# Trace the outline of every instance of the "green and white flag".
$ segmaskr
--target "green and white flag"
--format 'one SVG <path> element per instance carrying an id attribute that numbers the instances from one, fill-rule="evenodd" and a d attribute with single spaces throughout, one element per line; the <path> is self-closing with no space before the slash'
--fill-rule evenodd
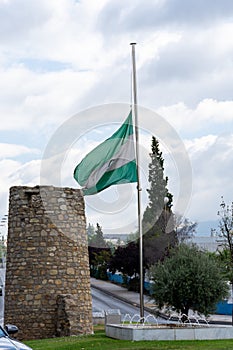
<path id="1" fill-rule="evenodd" d="M 82 190 L 84 195 L 90 195 L 98 193 L 112 185 L 137 182 L 137 174 L 135 154 L 133 134 L 132 115 L 131 111 L 126 120 L 118 130 L 109 138 L 99 145 L 89 153 L 85 157 L 76 167 L 74 171 L 74 178 L 83 187 Z"/>

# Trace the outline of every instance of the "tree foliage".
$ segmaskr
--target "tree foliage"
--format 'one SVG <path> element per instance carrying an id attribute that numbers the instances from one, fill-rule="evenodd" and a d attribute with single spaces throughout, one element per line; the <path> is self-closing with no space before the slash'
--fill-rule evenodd
<path id="1" fill-rule="evenodd" d="M 219 217 L 220 217 L 219 223 L 220 233 L 219 231 L 219 236 L 221 240 L 221 248 L 224 248 L 218 251 L 222 259 L 225 263 L 225 268 L 227 272 L 228 270 L 228 278 L 231 283 L 233 289 L 233 203 L 230 204 L 232 205 L 227 205 L 222 196 L 222 201 L 220 205 L 220 209 L 218 212 Z"/>
<path id="2" fill-rule="evenodd" d="M 232 267 L 230 262 L 231 262 L 230 250 L 226 248 L 227 249 L 217 249 L 217 251 L 213 253 L 212 253 L 217 261 L 223 266 L 223 274 L 227 280 L 231 282 L 232 280 Z"/>
<path id="3" fill-rule="evenodd" d="M 182 244 L 172 250 L 171 255 L 161 262 L 151 268 L 150 273 L 154 282 L 152 295 L 159 307 L 169 306 L 182 314 L 187 315 L 190 309 L 199 313 L 207 315 L 214 310 L 218 301 L 224 299 L 228 294 L 228 285 L 224 278 L 220 266 L 213 257 L 198 249 L 195 245 L 190 246 Z"/>
<path id="4" fill-rule="evenodd" d="M 177 243 L 176 234 L 174 227 L 174 217 L 171 209 L 172 207 L 173 195 L 167 190 L 168 178 L 164 176 L 164 160 L 161 152 L 159 148 L 159 142 L 153 135 L 150 156 L 151 160 L 149 166 L 149 176 L 148 180 L 151 188 L 147 189 L 149 201 L 143 216 L 143 225 L 144 262 L 147 267 L 161 259 L 163 259 L 168 253 L 169 249 Z"/>
<path id="5" fill-rule="evenodd" d="M 151 151 L 150 156 L 151 160 L 149 164 L 149 175 L 148 180 L 151 188 L 147 189 L 149 201 L 143 216 L 143 224 L 144 232 L 150 227 L 154 225 L 158 219 L 164 207 L 164 199 L 168 197 L 168 201 L 166 205 L 167 209 L 171 209 L 172 206 L 173 196 L 167 189 L 168 177 L 164 177 L 164 160 L 162 156 L 162 153 L 159 148 L 159 142 L 153 135 L 152 140 Z"/>
<path id="6" fill-rule="evenodd" d="M 194 236 L 196 232 L 197 224 L 196 222 L 192 222 L 187 218 L 183 217 L 180 215 L 176 215 L 175 218 L 176 223 L 174 224 L 176 225 L 177 237 L 180 243 L 184 243 L 184 241 Z"/>
<path id="7" fill-rule="evenodd" d="M 109 262 L 112 255 L 111 249 L 108 245 L 103 236 L 103 234 L 101 226 L 97 223 L 96 228 L 95 234 L 92 234 L 89 239 L 88 247 L 89 257 L 90 273 L 92 277 L 94 277 L 99 278 L 104 280 L 107 279 L 107 271 Z"/>
<path id="8" fill-rule="evenodd" d="M 108 280 L 108 276 L 107 273 L 109 262 L 111 258 L 111 250 L 107 248 L 103 249 L 101 249 L 97 252 L 94 253 L 94 257 L 93 262 L 91 274 L 92 276 L 98 279 L 104 280 Z"/>
<path id="9" fill-rule="evenodd" d="M 161 214 L 155 224 L 145 233 L 143 237 L 144 253 L 144 264 L 147 268 L 156 263 L 157 261 L 162 260 L 167 256 L 168 256 L 169 252 L 172 247 L 176 246 L 177 242 L 177 238 L 175 230 L 173 228 L 173 213 L 167 210 L 163 210 Z M 172 230 L 167 230 L 168 221 L 169 223 L 169 227 L 172 226 Z"/>
<path id="10" fill-rule="evenodd" d="M 89 246 L 90 246 L 98 248 L 107 248 L 108 246 L 107 242 L 105 240 L 103 235 L 102 228 L 99 224 L 100 223 L 97 223 L 96 228 L 95 234 L 92 235 L 89 240 Z"/>
<path id="11" fill-rule="evenodd" d="M 95 229 L 93 225 L 89 223 L 86 230 L 87 230 L 88 244 L 91 239 L 93 235 L 94 237 L 95 231 Z"/>
<path id="12" fill-rule="evenodd" d="M 113 274 L 117 271 L 122 273 L 123 275 L 134 276 L 139 273 L 140 269 L 139 264 L 139 246 L 138 241 L 132 242 L 134 241 L 130 242 L 125 246 L 118 246 L 118 247 L 115 251 L 113 256 L 109 263 L 109 269 Z"/>

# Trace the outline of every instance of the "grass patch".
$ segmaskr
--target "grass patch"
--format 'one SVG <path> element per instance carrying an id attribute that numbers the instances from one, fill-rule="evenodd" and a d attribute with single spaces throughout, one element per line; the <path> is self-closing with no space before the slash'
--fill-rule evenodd
<path id="1" fill-rule="evenodd" d="M 126 350 L 130 349 L 139 350 L 155 349 L 168 350 L 176 350 L 180 349 L 187 350 L 228 350 L 233 349 L 233 340 L 216 340 L 204 341 L 200 340 L 194 341 L 193 340 L 187 341 L 143 341 L 137 342 L 118 340 L 112 339 L 105 336 L 104 326 L 94 326 L 94 335 L 73 336 L 71 337 L 37 340 L 25 341 L 25 343 L 32 347 L 33 350 L 114 350 L 119 349 Z"/>

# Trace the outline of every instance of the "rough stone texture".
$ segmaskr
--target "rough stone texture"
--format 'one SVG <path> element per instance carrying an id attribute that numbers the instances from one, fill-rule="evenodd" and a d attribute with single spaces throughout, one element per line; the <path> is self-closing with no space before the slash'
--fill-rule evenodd
<path id="1" fill-rule="evenodd" d="M 80 315 L 77 308 L 78 303 L 77 299 L 77 295 L 73 295 L 70 294 L 66 295 L 59 295 L 57 298 L 57 308 L 56 331 L 56 335 L 60 337 L 75 335 L 81 333 L 82 331 L 79 316 L 80 318 Z"/>
<path id="2" fill-rule="evenodd" d="M 83 197 L 80 190 L 47 186 L 40 186 L 32 187 L 19 186 L 10 188 L 10 196 L 8 224 L 7 266 L 6 275 L 5 298 L 5 311 L 4 318 L 5 323 L 14 323 L 20 328 L 19 339 L 37 339 L 63 335 L 58 326 L 64 322 L 65 327 L 68 331 L 67 335 L 85 334 L 92 333 L 92 301 L 91 296 L 85 214 Z M 63 310 L 64 321 L 59 313 L 59 297 L 66 304 Z"/>

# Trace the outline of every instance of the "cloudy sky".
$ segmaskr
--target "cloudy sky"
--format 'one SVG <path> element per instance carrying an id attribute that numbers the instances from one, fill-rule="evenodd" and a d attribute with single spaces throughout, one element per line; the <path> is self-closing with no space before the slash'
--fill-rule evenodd
<path id="1" fill-rule="evenodd" d="M 137 42 L 136 51 L 138 104 L 159 115 L 159 120 L 173 130 L 179 143 L 184 145 L 187 153 L 184 163 L 190 161 L 192 173 L 187 175 L 192 191 L 185 203 L 184 213 L 190 220 L 197 221 L 216 220 L 222 195 L 229 204 L 233 199 L 233 101 L 232 97 L 233 85 L 233 0 L 134 0 L 82 0 L 42 0 L 38 1 L 20 0 L 0 0 L 0 149 L 0 172 L 1 176 L 0 211 L 1 218 L 7 213 L 9 187 L 16 185 L 41 185 L 41 160 L 56 146 L 53 162 L 56 163 L 56 153 L 66 152 L 59 170 L 62 180 L 60 184 L 52 180 L 47 184 L 78 187 L 72 176 L 74 167 L 84 154 L 104 139 L 127 115 L 127 108 L 121 107 L 125 115 L 114 114 L 101 116 L 97 106 L 131 103 L 131 51 L 130 42 Z M 114 198 L 115 212 L 121 212 L 120 218 L 105 211 L 109 199 L 103 195 L 88 199 L 86 205 L 89 223 L 99 222 L 107 230 L 113 226 L 120 232 L 129 224 L 132 231 L 132 220 L 122 226 L 118 223 L 127 220 L 131 211 L 129 201 L 134 201 L 134 190 L 131 186 L 124 199 L 125 190 L 112 188 L 107 191 L 107 196 Z M 170 190 L 174 195 L 174 203 L 179 201 L 179 188 L 183 186 L 182 164 L 162 137 L 160 125 L 156 125 L 156 117 L 151 116 L 149 121 L 143 126 L 142 141 L 144 147 L 150 144 L 150 132 L 160 139 L 166 163 L 166 174 L 169 178 Z M 56 139 L 69 132 L 69 123 L 75 115 L 77 138 L 62 138 L 61 143 L 69 142 L 64 151 Z M 119 209 L 119 198 L 124 198 L 123 206 L 126 210 Z"/>

